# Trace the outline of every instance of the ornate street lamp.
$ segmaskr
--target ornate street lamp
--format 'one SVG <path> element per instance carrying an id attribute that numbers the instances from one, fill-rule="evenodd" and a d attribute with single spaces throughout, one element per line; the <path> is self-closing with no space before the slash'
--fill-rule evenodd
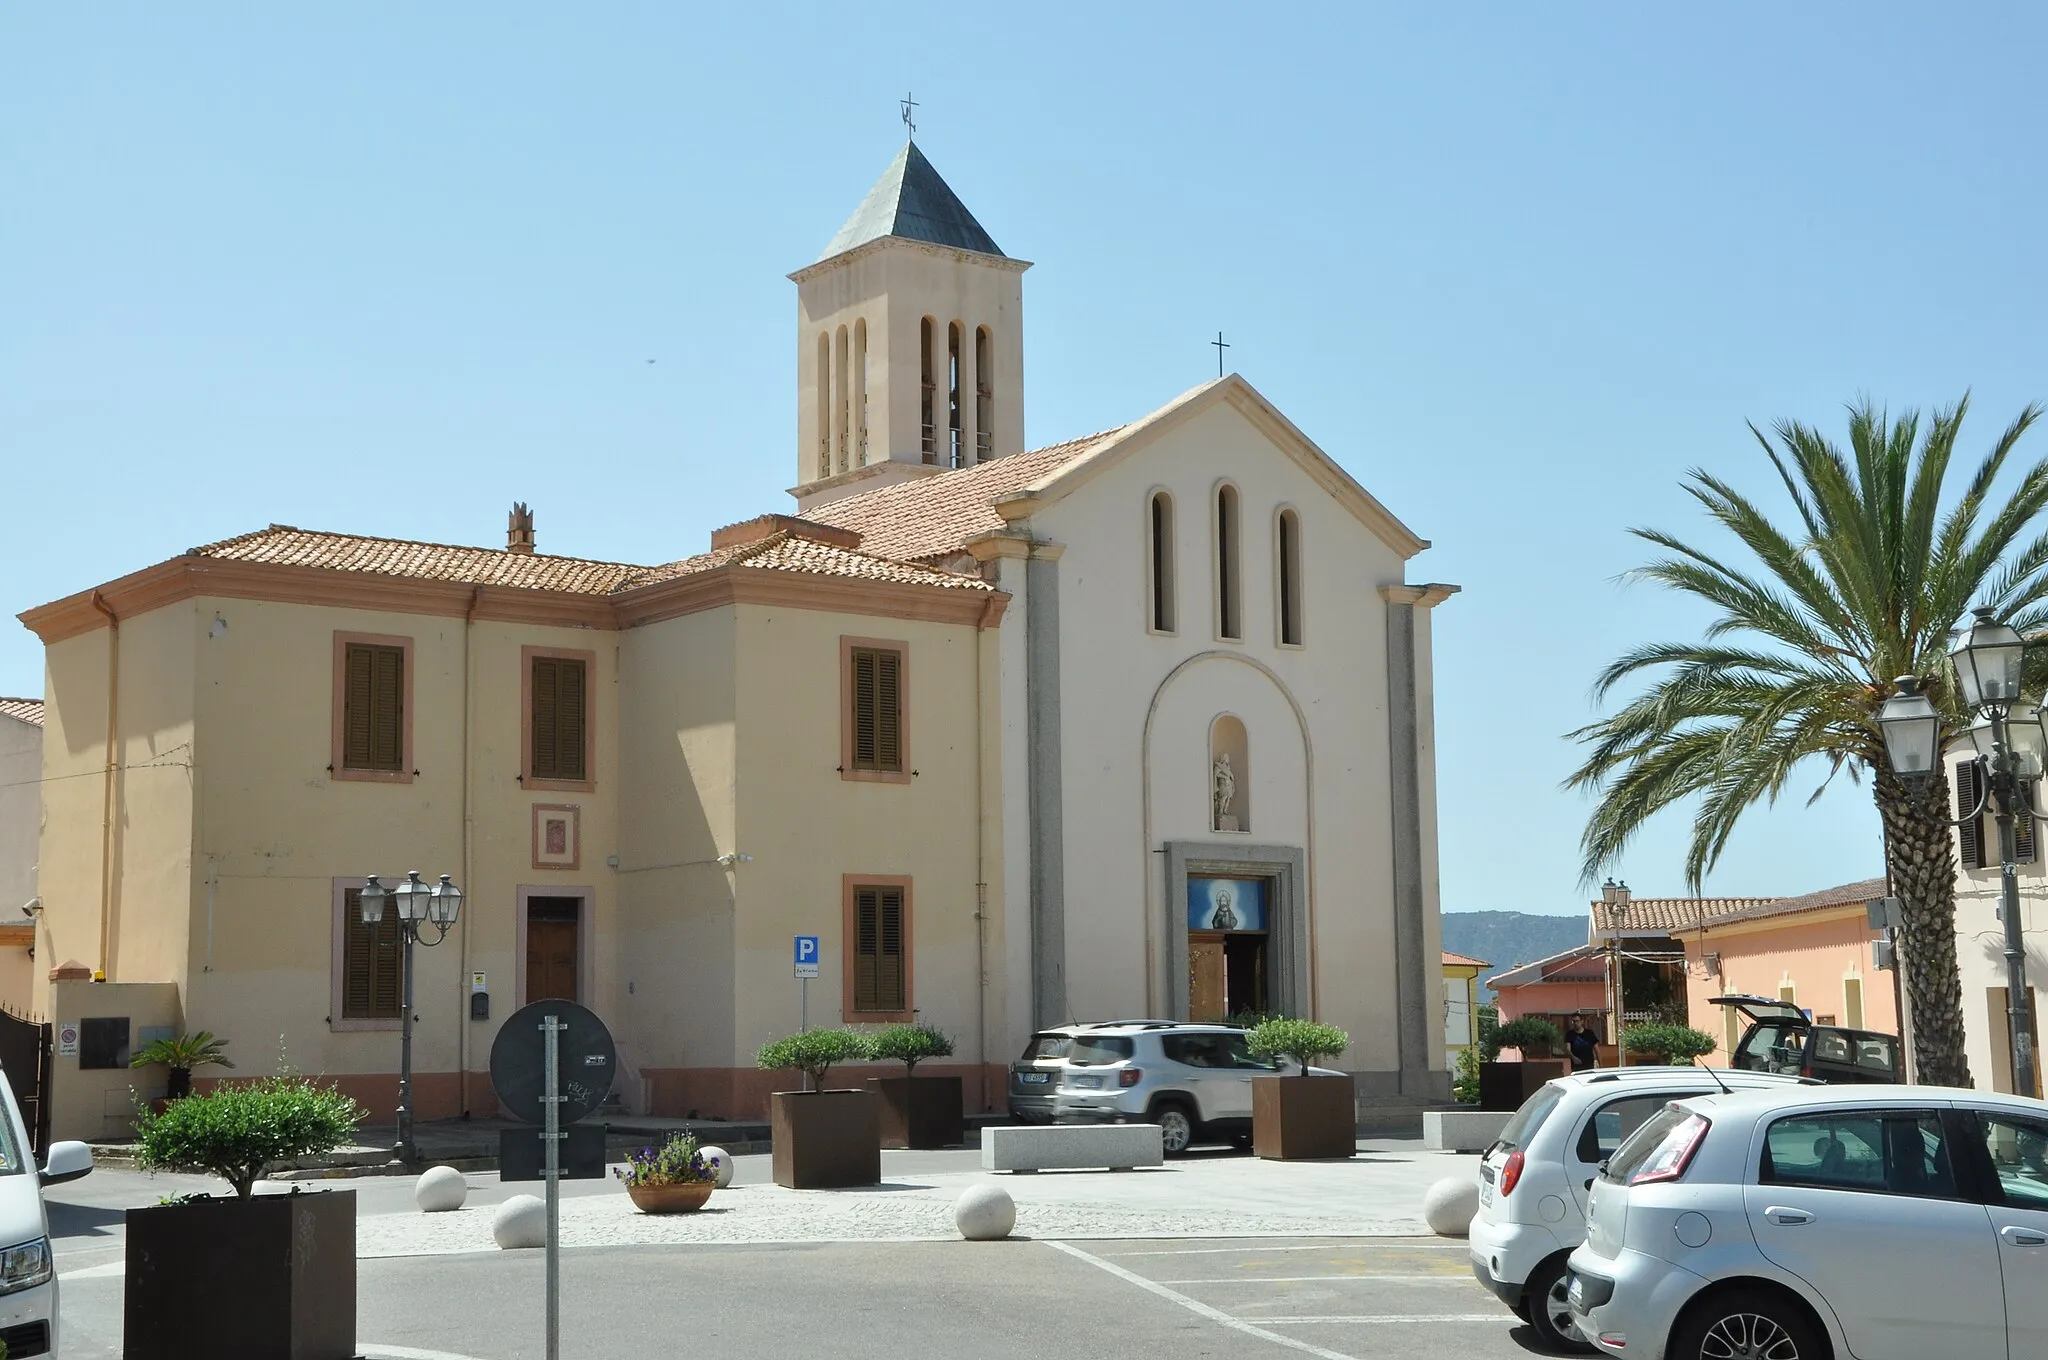
<path id="1" fill-rule="evenodd" d="M 401 1076 L 396 1120 L 399 1157 L 408 1163 L 416 1159 L 412 1122 L 412 1038 L 414 994 L 413 945 L 436 946 L 444 940 L 458 918 L 463 895 L 447 874 L 440 875 L 438 885 L 427 885 L 415 869 L 397 887 L 386 889 L 375 875 L 367 876 L 360 897 L 361 918 L 366 925 L 376 926 L 383 920 L 387 899 L 395 902 L 402 950 Z M 425 938 L 424 928 L 431 924 L 434 938 Z"/>
<path id="2" fill-rule="evenodd" d="M 2019 704 L 2027 640 L 1987 608 L 1979 608 L 1967 633 L 1959 636 L 1950 653 L 1965 706 L 1976 718 L 1965 733 L 1980 773 L 1978 805 L 1959 820 L 1940 815 L 1951 826 L 1975 821 L 1990 805 L 1995 815 L 2001 871 L 2001 912 L 2008 979 L 2009 1028 L 2015 1089 L 2019 1094 L 2032 1095 L 2036 1069 L 2017 880 L 2014 817 L 2035 817 L 2027 782 L 2041 777 L 2048 751 L 2041 706 Z M 1891 766 L 1917 796 L 1923 796 L 1941 758 L 1940 715 L 1920 689 L 1917 676 L 1898 679 L 1896 692 L 1881 708 L 1878 719 Z"/>

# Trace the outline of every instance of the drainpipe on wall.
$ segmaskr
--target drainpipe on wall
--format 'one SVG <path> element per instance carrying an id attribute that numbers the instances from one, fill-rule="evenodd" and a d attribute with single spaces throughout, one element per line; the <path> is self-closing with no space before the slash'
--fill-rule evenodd
<path id="1" fill-rule="evenodd" d="M 111 962 L 111 940 L 114 912 L 114 810 L 116 786 L 118 725 L 119 646 L 119 618 L 96 589 L 91 596 L 91 604 L 109 620 L 108 697 L 103 797 L 102 858 L 102 882 L 97 980 L 105 981 Z"/>
<path id="2" fill-rule="evenodd" d="M 975 901 L 977 1009 L 976 1043 L 977 1055 L 977 1084 L 984 1110 L 992 1109 L 987 1080 L 987 1027 L 986 911 L 987 899 L 986 841 L 987 795 L 985 749 L 987 738 L 984 726 L 984 696 L 990 668 L 985 658 L 988 651 L 999 646 L 987 636 L 993 631 L 984 626 L 977 629 L 975 660 L 976 669 L 975 704 L 976 743 L 976 854 L 977 876 Z"/>
<path id="3" fill-rule="evenodd" d="M 472 599 L 465 618 L 463 653 L 464 676 L 463 680 L 461 744 L 461 856 L 463 879 L 473 893 L 475 885 L 473 866 L 473 813 L 471 779 L 471 750 L 473 671 L 473 631 L 484 588 L 480 583 L 473 588 Z M 470 1053 L 470 1029 L 468 991 L 470 968 L 469 930 L 474 909 L 460 917 L 458 988 L 456 1014 L 458 1029 L 458 1080 L 460 1113 L 465 1120 L 471 1116 L 468 1082 Z"/>

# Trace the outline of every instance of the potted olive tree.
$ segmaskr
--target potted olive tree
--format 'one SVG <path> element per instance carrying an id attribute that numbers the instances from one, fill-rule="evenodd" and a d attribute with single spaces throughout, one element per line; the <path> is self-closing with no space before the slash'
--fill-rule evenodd
<path id="1" fill-rule="evenodd" d="M 1271 1159 L 1350 1158 L 1356 1149 L 1356 1107 L 1352 1078 L 1346 1073 L 1314 1068 L 1316 1060 L 1336 1058 L 1349 1047 L 1348 1033 L 1336 1027 L 1306 1020 L 1275 1018 L 1260 1023 L 1247 1034 L 1247 1046 L 1254 1055 L 1293 1062 L 1296 1073 L 1253 1078 L 1253 1150 L 1258 1157 Z"/>
<path id="2" fill-rule="evenodd" d="M 871 1090 L 825 1090 L 826 1074 L 837 1064 L 869 1058 L 869 1040 L 847 1029 L 816 1029 L 791 1035 L 764 1046 L 756 1055 L 759 1069 L 801 1071 L 805 1089 L 771 1094 L 772 1165 L 775 1183 L 791 1188 L 829 1188 L 880 1183 L 879 1099 Z"/>
<path id="3" fill-rule="evenodd" d="M 235 1066 L 223 1053 L 226 1041 L 218 1039 L 209 1031 L 199 1031 L 192 1034 L 152 1040 L 133 1055 L 130 1067 L 137 1068 L 158 1064 L 165 1066 L 168 1072 L 165 1100 L 178 1100 L 190 1094 L 193 1070 L 203 1066 L 216 1066 L 231 1069 Z"/>
<path id="4" fill-rule="evenodd" d="M 1489 1111 L 1512 1111 L 1518 1109 L 1528 1096 L 1569 1069 L 1566 1061 L 1549 1059 L 1548 1054 L 1562 1042 L 1562 1035 L 1553 1023 L 1538 1017 L 1522 1017 L 1498 1026 L 1485 1042 L 1487 1060 L 1481 1065 L 1480 1080 L 1481 1109 Z M 1505 1048 L 1515 1048 L 1523 1055 L 1520 1062 L 1501 1062 L 1497 1056 Z"/>
<path id="5" fill-rule="evenodd" d="M 1718 1044 L 1709 1033 L 1684 1025 L 1665 1023 L 1642 1023 L 1626 1027 L 1621 1034 L 1622 1050 L 1638 1065 L 1690 1064 L 1714 1051 Z"/>
<path id="6" fill-rule="evenodd" d="M 351 1098 L 288 1070 L 276 1075 L 169 1102 L 161 1112 L 142 1110 L 137 1114 L 137 1163 L 147 1171 L 206 1171 L 229 1183 L 231 1196 L 187 1195 L 126 1213 L 125 1354 L 131 1360 L 172 1360 L 191 1355 L 197 1337 L 212 1354 L 293 1356 L 297 1360 L 345 1360 L 356 1355 L 355 1195 L 351 1190 L 254 1196 L 253 1187 L 268 1166 L 326 1153 L 348 1141 L 366 1114 Z M 232 1280 L 234 1297 L 224 1306 L 221 1289 Z"/>
<path id="7" fill-rule="evenodd" d="M 905 1076 L 868 1078 L 880 1099 L 881 1146 L 893 1148 L 934 1149 L 962 1143 L 964 1134 L 962 1082 L 958 1076 L 917 1078 L 914 1069 L 919 1061 L 951 1057 L 956 1050 L 950 1037 L 932 1025 L 893 1025 L 868 1036 L 869 1057 L 878 1061 L 901 1061 L 905 1066 Z"/>

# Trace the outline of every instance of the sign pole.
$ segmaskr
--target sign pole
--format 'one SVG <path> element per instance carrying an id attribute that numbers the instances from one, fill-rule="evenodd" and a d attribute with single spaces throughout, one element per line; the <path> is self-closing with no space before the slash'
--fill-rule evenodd
<path id="1" fill-rule="evenodd" d="M 552 1014 L 543 1017 L 544 1045 L 543 1104 L 545 1115 L 544 1132 L 544 1173 L 546 1188 L 546 1293 L 545 1306 L 546 1328 L 546 1360 L 559 1360 L 559 1199 L 560 1153 L 559 1034 L 566 1026 Z"/>

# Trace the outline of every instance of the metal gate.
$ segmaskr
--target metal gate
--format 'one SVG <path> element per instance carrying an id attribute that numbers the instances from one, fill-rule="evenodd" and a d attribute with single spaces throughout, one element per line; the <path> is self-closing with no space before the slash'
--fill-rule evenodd
<path id="1" fill-rule="evenodd" d="M 52 1028 L 50 1024 L 0 1011 L 0 1068 L 4 1071 L 30 1136 L 33 1150 L 39 1161 L 47 1146 L 50 1123 L 48 1092 L 51 1061 Z"/>

